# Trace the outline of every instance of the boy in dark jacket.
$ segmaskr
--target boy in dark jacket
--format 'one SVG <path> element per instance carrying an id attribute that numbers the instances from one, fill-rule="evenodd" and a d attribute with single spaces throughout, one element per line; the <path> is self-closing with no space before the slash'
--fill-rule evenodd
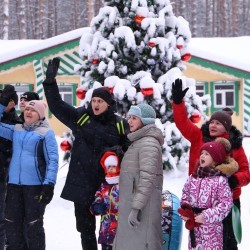
<path id="1" fill-rule="evenodd" d="M 38 100 L 40 99 L 38 94 L 36 92 L 28 91 L 29 92 L 24 92 L 20 97 L 20 102 L 19 107 L 21 111 L 21 112 L 20 116 L 19 116 L 22 121 L 24 122 L 24 113 L 23 113 L 25 109 L 25 108 L 29 101 L 34 100 Z"/>
<path id="2" fill-rule="evenodd" d="M 0 250 L 4 249 L 6 239 L 5 234 L 5 201 L 7 184 L 7 180 L 9 165 L 12 155 L 12 142 L 4 138 L 0 137 Z M 6 108 L 1 118 L 1 122 L 3 122 L 7 124 L 13 124 L 22 123 L 23 122 L 19 119 L 14 106 L 18 104 L 18 97 L 13 86 L 9 85 L 6 85 L 4 89 L 0 92 L 4 94 L 9 90 L 13 91 L 13 93 L 7 107 Z"/>
<path id="3" fill-rule="evenodd" d="M 95 216 L 90 213 L 89 208 L 94 199 L 94 195 L 104 178 L 104 173 L 98 162 L 99 156 L 106 148 L 116 147 L 120 151 L 124 151 L 127 149 L 129 142 L 127 138 L 126 133 L 128 126 L 126 120 L 119 117 L 115 114 L 115 103 L 108 89 L 104 87 L 94 89 L 92 96 L 91 102 L 87 108 L 82 107 L 76 108 L 64 102 L 61 98 L 55 77 L 56 77 L 60 62 L 59 58 L 54 58 L 48 65 L 46 73 L 46 78 L 43 84 L 46 97 L 51 112 L 64 124 L 71 129 L 75 138 L 72 150 L 71 160 L 69 165 L 69 169 L 65 185 L 62 192 L 61 197 L 74 202 L 75 209 L 76 223 L 77 230 L 81 233 L 81 239 L 83 250 L 97 250 L 97 245 L 95 233 L 96 225 Z"/>

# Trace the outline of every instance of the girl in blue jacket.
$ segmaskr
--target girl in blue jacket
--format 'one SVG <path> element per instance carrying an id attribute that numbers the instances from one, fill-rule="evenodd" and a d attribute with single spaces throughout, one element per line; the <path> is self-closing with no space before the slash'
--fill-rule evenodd
<path id="1" fill-rule="evenodd" d="M 48 122 L 45 118 L 45 102 L 38 100 L 32 100 L 27 105 L 24 112 L 24 124 L 11 125 L 0 122 L 0 136 L 13 142 L 13 151 L 12 158 L 10 163 L 7 190 L 6 205 L 6 212 L 5 216 L 6 222 L 7 250 L 21 250 L 24 245 L 24 238 L 23 225 L 26 225 L 28 250 L 45 250 L 45 234 L 43 224 L 43 218 L 46 205 L 51 201 L 52 197 L 58 169 L 58 151 L 57 144 L 53 130 L 49 126 Z M 1 116 L 9 100 L 10 93 L 0 96 L 0 116 Z"/>

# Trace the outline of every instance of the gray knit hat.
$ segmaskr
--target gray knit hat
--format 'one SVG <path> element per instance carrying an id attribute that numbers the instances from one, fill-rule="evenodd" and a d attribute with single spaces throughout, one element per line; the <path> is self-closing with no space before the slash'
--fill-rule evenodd
<path id="1" fill-rule="evenodd" d="M 140 118 L 143 124 L 143 125 L 154 124 L 155 122 L 156 117 L 156 113 L 155 111 L 150 105 L 146 104 L 139 104 L 136 106 L 132 105 L 129 110 L 128 113 L 128 115 L 132 115 L 136 116 Z"/>

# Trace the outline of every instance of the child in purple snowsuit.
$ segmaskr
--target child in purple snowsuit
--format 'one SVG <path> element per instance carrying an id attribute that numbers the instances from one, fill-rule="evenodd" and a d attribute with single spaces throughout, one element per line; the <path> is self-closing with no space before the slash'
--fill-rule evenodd
<path id="1" fill-rule="evenodd" d="M 102 245 L 102 250 L 112 250 L 112 246 L 114 238 L 116 233 L 118 212 L 119 192 L 119 184 L 120 165 L 118 156 L 114 152 L 108 151 L 102 155 L 100 162 L 103 168 L 105 173 L 105 177 L 106 181 L 102 183 L 95 195 L 95 199 L 90 208 L 91 213 L 95 215 L 101 215 L 101 223 L 99 233 L 98 243 Z"/>
<path id="2" fill-rule="evenodd" d="M 232 207 L 232 195 L 228 183 L 227 178 L 238 170 L 238 165 L 228 154 L 231 148 L 230 142 L 224 138 L 217 138 L 215 141 L 204 143 L 200 150 L 200 158 L 199 163 L 194 173 L 190 175 L 184 186 L 181 201 L 181 206 L 178 210 L 181 217 L 185 222 L 186 228 L 190 230 L 188 249 L 198 249 L 209 250 L 207 249 L 219 250 L 223 250 L 223 226 L 222 221 L 230 211 Z"/>

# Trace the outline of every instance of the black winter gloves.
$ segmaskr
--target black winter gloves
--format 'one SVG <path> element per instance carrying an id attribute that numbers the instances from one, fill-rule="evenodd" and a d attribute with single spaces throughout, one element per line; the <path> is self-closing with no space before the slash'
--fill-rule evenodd
<path id="1" fill-rule="evenodd" d="M 230 176 L 228 180 L 229 186 L 231 190 L 237 187 L 239 183 L 238 182 L 237 178 L 234 176 Z"/>
<path id="2" fill-rule="evenodd" d="M 57 57 L 56 57 L 51 60 L 49 60 L 49 61 L 46 73 L 46 78 L 44 82 L 44 83 L 48 84 L 52 84 L 56 81 L 54 81 L 57 74 L 60 63 L 60 59 Z"/>
<path id="3" fill-rule="evenodd" d="M 176 104 L 180 104 L 182 102 L 183 98 L 188 90 L 189 88 L 184 89 L 186 90 L 182 90 L 182 80 L 178 78 L 178 80 L 177 78 L 173 84 L 172 82 L 172 98 L 174 103 Z"/>
<path id="4" fill-rule="evenodd" d="M 54 185 L 52 184 L 44 184 L 41 192 L 39 198 L 39 202 L 46 204 L 46 205 L 49 204 L 53 197 L 54 191 Z"/>
<path id="5" fill-rule="evenodd" d="M 8 105 L 10 101 L 11 100 L 15 100 L 16 96 L 16 92 L 14 87 L 11 85 L 6 85 L 2 91 L 0 98 L 0 104 L 5 105 L 3 106 L 8 106 Z"/>

